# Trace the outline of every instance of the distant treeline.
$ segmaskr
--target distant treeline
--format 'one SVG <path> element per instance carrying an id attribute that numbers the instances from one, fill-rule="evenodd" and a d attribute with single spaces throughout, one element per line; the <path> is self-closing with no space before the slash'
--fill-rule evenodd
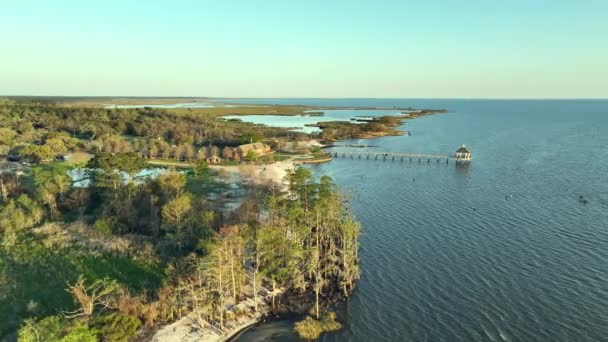
<path id="1" fill-rule="evenodd" d="M 77 149 L 85 150 L 94 153 L 103 151 L 115 153 L 134 152 L 151 157 L 160 156 L 166 158 L 189 160 L 196 158 L 202 147 L 206 147 L 203 153 L 220 155 L 220 151 L 211 147 L 222 148 L 226 146 L 235 146 L 261 140 L 275 138 L 296 137 L 298 133 L 288 133 L 286 129 L 274 128 L 242 122 L 218 120 L 216 116 L 193 113 L 178 113 L 158 108 L 112 109 L 59 106 L 51 102 L 26 102 L 6 101 L 0 104 L 0 155 L 8 155 L 14 147 L 21 147 L 13 153 L 33 162 L 51 159 L 54 155 Z M 25 151 L 20 151 L 23 146 L 29 146 Z"/>

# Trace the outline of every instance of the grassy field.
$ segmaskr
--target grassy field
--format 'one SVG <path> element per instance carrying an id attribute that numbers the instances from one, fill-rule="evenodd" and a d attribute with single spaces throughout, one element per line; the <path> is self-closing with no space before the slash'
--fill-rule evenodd
<path id="1" fill-rule="evenodd" d="M 66 290 L 67 283 L 74 283 L 81 273 L 89 280 L 93 280 L 108 277 L 115 279 L 134 293 L 153 293 L 159 288 L 164 277 L 161 265 L 151 264 L 144 261 L 137 261 L 125 256 L 120 256 L 100 254 L 93 254 L 73 248 L 50 248 L 36 241 L 32 240 L 21 246 L 20 250 L 7 254 L 3 252 L 0 255 L 0 271 L 9 283 L 7 290 L 0 298 L 0 334 L 2 336 L 17 329 L 23 319 L 33 315 L 41 316 L 59 314 L 65 310 L 73 310 L 75 306 L 74 300 Z"/>
<path id="2" fill-rule="evenodd" d="M 212 117 L 216 117 L 228 115 L 299 115 L 312 108 L 308 106 L 288 105 L 258 105 L 248 104 L 238 105 L 239 107 L 228 106 L 218 102 L 213 103 L 218 107 L 206 108 L 165 108 L 166 111 L 178 114 L 198 114 Z M 209 102 L 209 98 L 129 98 L 93 97 L 91 98 L 57 98 L 58 103 L 67 107 L 104 107 L 110 104 L 119 105 L 162 105 L 179 103 L 200 102 Z"/>
<path id="3" fill-rule="evenodd" d="M 193 163 L 177 161 L 173 160 L 163 159 L 153 159 L 147 161 L 148 164 L 156 166 L 168 167 L 183 168 L 191 168 L 195 165 Z"/>
<path id="4" fill-rule="evenodd" d="M 69 158 L 66 162 L 66 164 L 71 165 L 80 165 L 85 163 L 89 161 L 93 156 L 94 155 L 84 152 L 75 152 L 71 154 Z"/>
<path id="5" fill-rule="evenodd" d="M 208 98 L 182 97 L 152 98 L 142 97 L 132 97 L 134 98 L 127 97 L 123 98 L 119 97 L 66 97 L 52 98 L 52 97 L 48 99 L 56 99 L 56 101 L 62 105 L 70 107 L 104 107 L 110 104 L 117 105 L 162 105 L 179 103 L 200 102 L 206 102 Z"/>
<path id="6" fill-rule="evenodd" d="M 277 105 L 269 106 L 254 106 L 246 105 L 248 106 L 236 107 L 225 107 L 203 108 L 176 108 L 166 109 L 167 111 L 178 114 L 195 114 L 204 115 L 212 117 L 217 117 L 231 115 L 301 115 L 311 108 L 310 107 L 302 106 L 281 106 Z"/>

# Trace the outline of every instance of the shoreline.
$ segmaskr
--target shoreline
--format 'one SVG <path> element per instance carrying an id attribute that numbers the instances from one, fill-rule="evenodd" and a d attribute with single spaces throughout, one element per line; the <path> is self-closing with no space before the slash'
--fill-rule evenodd
<path id="1" fill-rule="evenodd" d="M 220 331 L 215 327 L 208 326 L 202 329 L 196 327 L 197 323 L 193 318 L 193 312 L 172 323 L 161 326 L 146 340 L 152 342 L 227 342 L 234 341 L 251 328 L 266 321 L 266 314 L 260 312 L 243 320 L 238 318 L 233 322 L 225 322 L 229 325 L 235 323 L 237 324 L 224 331 Z M 287 183 L 286 176 L 299 165 L 324 163 L 333 160 L 331 156 L 327 154 L 327 158 L 320 158 L 300 159 L 296 156 L 270 164 L 260 165 L 250 164 L 231 166 L 209 165 L 209 168 L 219 173 L 224 173 L 224 178 L 234 182 L 242 182 L 260 185 L 279 185 L 283 190 L 287 189 Z M 404 119 L 410 119 L 437 113 L 433 111 L 422 113 L 418 115 L 400 115 L 396 124 L 387 127 L 391 130 L 384 132 L 375 132 L 368 134 L 364 137 L 360 136 L 354 139 L 376 138 L 394 135 L 405 135 L 408 131 L 401 131 L 394 128 L 403 124 Z M 313 139 L 314 143 L 322 146 L 317 140 Z M 272 317 L 268 321 L 273 321 Z"/>
<path id="2" fill-rule="evenodd" d="M 195 319 L 188 315 L 181 318 L 172 323 L 160 327 L 150 338 L 145 340 L 152 342 L 231 342 L 252 327 L 262 322 L 264 316 L 260 314 L 243 321 L 239 321 L 239 324 L 226 331 L 218 332 L 207 327 L 202 329 L 193 327 L 196 325 Z"/>

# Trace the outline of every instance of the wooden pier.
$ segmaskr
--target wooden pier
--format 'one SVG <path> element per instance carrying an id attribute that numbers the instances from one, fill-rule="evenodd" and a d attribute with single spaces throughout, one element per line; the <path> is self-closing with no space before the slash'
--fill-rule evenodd
<path id="1" fill-rule="evenodd" d="M 454 159 L 457 163 L 470 161 L 471 157 L 470 151 L 463 145 L 454 155 L 446 154 L 435 154 L 415 153 L 393 152 L 356 151 L 335 151 L 328 153 L 335 158 L 365 159 L 368 160 L 382 160 L 384 161 L 389 160 L 393 161 L 398 160 L 402 162 L 405 161 L 421 163 L 425 162 L 429 164 L 433 161 L 437 163 L 444 161 L 449 164 L 450 159 Z"/>
<path id="2" fill-rule="evenodd" d="M 380 161 L 394 161 L 424 163 L 430 164 L 431 162 L 438 163 L 442 162 L 449 163 L 451 159 L 458 162 L 459 160 L 448 154 L 436 154 L 414 153 L 392 152 L 380 152 L 358 151 L 341 151 L 339 152 L 335 151 L 330 153 L 334 158 L 341 158 L 360 159 Z"/>

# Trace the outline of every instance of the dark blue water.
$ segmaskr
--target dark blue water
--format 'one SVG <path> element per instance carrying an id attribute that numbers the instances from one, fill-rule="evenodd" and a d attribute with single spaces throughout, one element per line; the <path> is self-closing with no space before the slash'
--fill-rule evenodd
<path id="1" fill-rule="evenodd" d="M 339 159 L 313 167 L 316 173 L 332 176 L 341 189 L 352 196 L 352 209 L 364 228 L 361 243 L 362 275 L 357 293 L 338 312 L 345 327 L 343 331 L 322 337 L 326 341 L 605 341 L 608 333 L 608 100 L 523 101 L 515 100 L 452 100 L 296 99 L 271 101 L 275 103 L 363 106 L 388 106 L 449 109 L 450 113 L 411 120 L 405 124 L 413 135 L 352 142 L 379 146 L 368 150 L 437 153 L 452 153 L 463 143 L 472 149 L 473 160 L 468 167 L 433 163 Z M 258 327 L 243 335 L 238 341 L 275 340 L 295 340 L 288 322 L 277 322 Z M 581 194 L 587 203 L 578 200 Z"/>

